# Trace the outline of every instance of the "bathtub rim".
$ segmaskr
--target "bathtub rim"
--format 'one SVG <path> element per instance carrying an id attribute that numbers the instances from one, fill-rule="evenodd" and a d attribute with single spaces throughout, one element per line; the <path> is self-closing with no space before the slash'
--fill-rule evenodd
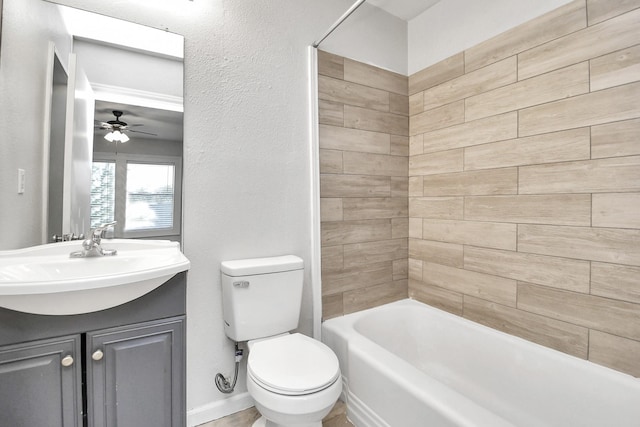
<path id="1" fill-rule="evenodd" d="M 347 330 L 361 336 L 371 342 L 375 343 L 363 335 L 356 329 L 355 325 L 358 320 L 374 312 L 390 310 L 403 306 L 416 307 L 432 311 L 460 325 L 487 333 L 500 339 L 513 339 L 530 348 L 536 352 L 540 351 L 545 352 L 551 352 L 551 357 L 568 358 L 585 367 L 593 368 L 611 376 L 623 381 L 631 380 L 640 386 L 640 378 L 631 375 L 577 356 L 557 350 L 512 334 L 507 333 L 461 316 L 454 314 L 412 298 L 406 298 L 378 306 L 347 314 L 322 321 L 322 340 L 324 343 L 324 333 L 326 329 L 333 330 L 335 334 L 336 329 L 341 330 Z M 338 326 L 346 327 L 346 329 L 338 328 Z"/>

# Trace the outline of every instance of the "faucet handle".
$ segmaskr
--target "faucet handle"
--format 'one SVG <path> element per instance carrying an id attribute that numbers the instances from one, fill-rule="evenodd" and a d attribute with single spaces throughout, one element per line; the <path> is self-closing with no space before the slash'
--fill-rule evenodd
<path id="1" fill-rule="evenodd" d="M 117 221 L 114 220 L 114 221 L 106 223 L 103 223 L 103 224 L 98 227 L 100 228 L 107 228 L 113 226 L 117 224 Z"/>
<path id="2" fill-rule="evenodd" d="M 117 221 L 111 221 L 113 222 L 105 223 L 95 228 L 92 233 L 92 237 L 94 241 L 99 244 L 100 240 L 103 236 L 103 235 L 107 230 L 109 228 L 116 225 Z"/>
<path id="3" fill-rule="evenodd" d="M 111 222 L 105 223 L 97 227 L 96 230 L 99 229 L 103 230 L 104 231 L 110 227 L 115 226 L 117 223 L 117 221 L 113 221 Z"/>

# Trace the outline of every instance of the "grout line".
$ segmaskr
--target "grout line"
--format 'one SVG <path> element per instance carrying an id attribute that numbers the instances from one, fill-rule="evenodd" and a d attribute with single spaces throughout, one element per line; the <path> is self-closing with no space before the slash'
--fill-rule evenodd
<path id="1" fill-rule="evenodd" d="M 589 227 L 592 227 L 593 229 L 593 193 L 592 193 L 590 194 L 589 195 L 589 201 L 590 205 L 589 214 Z"/>
<path id="2" fill-rule="evenodd" d="M 588 280 L 589 286 L 589 295 L 593 295 L 592 292 L 592 273 L 593 261 L 589 260 L 588 259 L 589 267 L 589 282 Z"/>
<path id="3" fill-rule="evenodd" d="M 585 20 L 585 29 L 590 27 L 591 26 L 589 23 L 589 13 L 588 0 L 584 0 L 584 4 Z"/>
<path id="4" fill-rule="evenodd" d="M 593 160 L 593 126 L 588 126 L 589 128 L 589 160 Z"/>

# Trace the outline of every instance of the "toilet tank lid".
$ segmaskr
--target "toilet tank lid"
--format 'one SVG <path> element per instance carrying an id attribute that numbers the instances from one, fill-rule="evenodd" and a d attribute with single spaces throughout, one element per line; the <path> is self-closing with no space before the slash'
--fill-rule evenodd
<path id="1" fill-rule="evenodd" d="M 302 259 L 293 255 L 286 255 L 284 256 L 270 257 L 239 260 L 225 261 L 221 263 L 221 272 L 231 277 L 273 273 L 304 269 L 304 264 Z"/>

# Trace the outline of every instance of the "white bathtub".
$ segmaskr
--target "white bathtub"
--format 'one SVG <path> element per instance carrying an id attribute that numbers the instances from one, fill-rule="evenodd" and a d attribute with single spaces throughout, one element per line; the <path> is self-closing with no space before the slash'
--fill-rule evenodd
<path id="1" fill-rule="evenodd" d="M 348 416 L 357 427 L 381 426 L 404 427 L 473 426 L 478 427 L 528 426 L 545 427 L 640 427 L 640 380 L 618 372 L 515 337 L 450 314 L 413 300 L 407 299 L 371 309 L 328 320 L 322 326 L 323 341 L 333 349 L 338 357 L 343 376 Z"/>

